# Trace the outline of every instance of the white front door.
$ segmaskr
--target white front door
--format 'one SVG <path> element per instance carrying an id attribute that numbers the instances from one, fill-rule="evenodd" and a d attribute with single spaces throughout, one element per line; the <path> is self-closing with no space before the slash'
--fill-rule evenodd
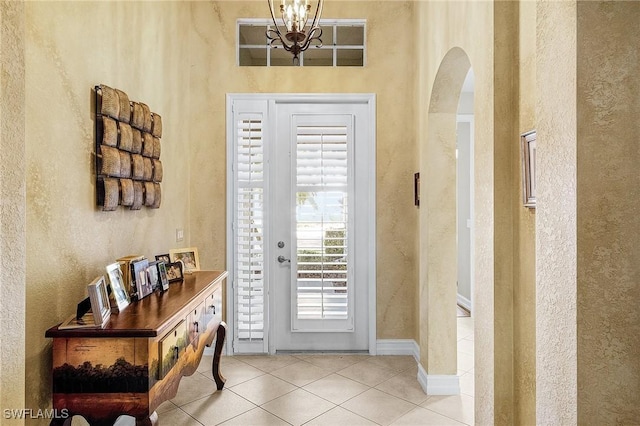
<path id="1" fill-rule="evenodd" d="M 332 101 L 325 95 L 319 101 L 307 96 L 303 99 L 270 99 L 260 118 L 260 131 L 245 132 L 239 144 L 253 148 L 238 151 L 247 158 L 255 158 L 259 165 L 237 165 L 240 174 L 249 170 L 252 177 L 251 203 L 235 203 L 243 207 L 233 214 L 240 219 L 248 217 L 245 236 L 231 238 L 240 242 L 236 250 L 240 268 L 236 267 L 236 303 L 238 351 L 260 352 L 260 336 L 268 340 L 263 349 L 273 353 L 277 351 L 325 350 L 372 351 L 375 341 L 375 145 L 373 130 L 374 110 L 370 101 L 341 99 Z M 242 196 L 248 191 L 241 186 L 234 191 Z M 243 226 L 234 226 L 236 231 L 242 233 Z"/>
<path id="2" fill-rule="evenodd" d="M 368 306 L 367 253 L 369 240 L 366 227 L 357 228 L 357 224 L 365 225 L 369 213 L 361 199 L 368 194 L 365 178 L 358 181 L 355 151 L 358 146 L 366 144 L 366 128 L 367 105 L 362 104 L 277 104 L 277 118 L 273 178 L 274 209 L 272 235 L 276 244 L 272 255 L 273 269 L 271 287 L 275 305 L 275 350 L 368 350 Z M 361 164 L 360 171 L 367 171 L 366 164 Z"/>

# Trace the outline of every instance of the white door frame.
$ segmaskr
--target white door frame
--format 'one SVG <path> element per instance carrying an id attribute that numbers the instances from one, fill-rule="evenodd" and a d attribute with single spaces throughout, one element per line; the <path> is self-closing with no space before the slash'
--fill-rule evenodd
<path id="1" fill-rule="evenodd" d="M 226 291 L 226 320 L 229 325 L 227 333 L 227 342 L 234 342 L 234 306 L 235 302 L 233 284 L 235 277 L 233 276 L 235 253 L 233 251 L 233 237 L 232 220 L 234 216 L 233 203 L 229 201 L 235 189 L 234 175 L 232 170 L 234 146 L 234 140 L 233 105 L 235 100 L 255 100 L 272 101 L 276 103 L 363 103 L 367 105 L 369 118 L 368 126 L 368 135 L 369 145 L 367 155 L 369 187 L 368 192 L 369 205 L 368 232 L 372 236 L 367 268 L 368 280 L 368 338 L 369 354 L 375 355 L 377 334 L 376 325 L 376 286 L 376 209 L 376 94 L 253 94 L 231 93 L 226 96 L 227 128 L 227 268 L 229 272 Z M 269 315 L 265 322 L 269 324 L 269 334 L 274 326 L 273 316 Z M 275 345 L 273 339 L 268 339 L 269 353 L 275 353 Z M 269 311 L 273 310 L 275 301 L 268 297 L 268 307 Z M 227 344 L 227 354 L 232 355 L 233 349 L 231 344 Z M 269 132 L 269 138 L 275 130 L 275 126 Z M 274 110 L 267 113 L 273 114 Z M 268 287 L 266 291 L 269 296 Z"/>

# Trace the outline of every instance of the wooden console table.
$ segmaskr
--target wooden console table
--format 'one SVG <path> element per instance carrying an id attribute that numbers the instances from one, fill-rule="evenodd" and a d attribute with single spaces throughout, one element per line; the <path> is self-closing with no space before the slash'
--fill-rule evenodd
<path id="1" fill-rule="evenodd" d="M 206 345 L 210 346 L 216 340 L 212 369 L 213 376 L 218 390 L 222 390 L 225 380 L 219 370 L 220 357 L 226 333 L 226 325 L 222 320 L 222 284 L 227 275 L 227 271 L 199 271 L 185 276 L 183 282 L 172 283 L 168 291 L 153 293 L 140 301 L 134 302 L 118 314 L 112 314 L 109 322 L 104 329 L 60 329 L 53 327 L 46 332 L 45 336 L 53 339 L 53 408 L 58 412 L 68 413 L 68 419 L 53 419 L 50 425 L 64 425 L 74 415 L 81 415 L 92 425 L 112 425 L 120 415 L 134 416 L 138 425 L 154 425 L 157 419 L 156 408 L 163 402 L 175 397 L 181 378 L 195 373 Z"/>

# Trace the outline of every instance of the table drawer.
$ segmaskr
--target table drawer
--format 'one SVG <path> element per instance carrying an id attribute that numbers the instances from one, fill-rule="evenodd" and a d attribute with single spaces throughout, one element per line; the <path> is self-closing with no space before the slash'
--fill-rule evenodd
<path id="1" fill-rule="evenodd" d="M 162 379 L 176 363 L 181 355 L 183 354 L 188 342 L 187 322 L 183 320 L 162 338 L 159 343 L 159 375 L 158 379 Z"/>
<path id="2" fill-rule="evenodd" d="M 207 328 L 213 320 L 218 322 L 222 321 L 222 292 L 221 288 L 217 288 L 211 295 L 207 296 L 204 303 L 205 307 L 205 312 L 204 323 Z"/>

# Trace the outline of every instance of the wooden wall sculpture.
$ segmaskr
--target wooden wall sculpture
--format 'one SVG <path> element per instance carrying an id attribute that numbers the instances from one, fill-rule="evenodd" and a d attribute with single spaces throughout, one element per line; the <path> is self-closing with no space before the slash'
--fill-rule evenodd
<path id="1" fill-rule="evenodd" d="M 160 207 L 162 195 L 160 183 L 163 176 L 162 162 L 160 162 L 162 129 L 162 120 L 160 115 L 152 112 L 145 103 L 130 101 L 126 93 L 105 85 L 95 86 L 96 112 L 95 122 L 96 126 L 96 183 L 97 203 L 105 211 L 115 211 L 120 204 L 133 210 L 139 210 L 144 206 L 155 209 Z"/>

